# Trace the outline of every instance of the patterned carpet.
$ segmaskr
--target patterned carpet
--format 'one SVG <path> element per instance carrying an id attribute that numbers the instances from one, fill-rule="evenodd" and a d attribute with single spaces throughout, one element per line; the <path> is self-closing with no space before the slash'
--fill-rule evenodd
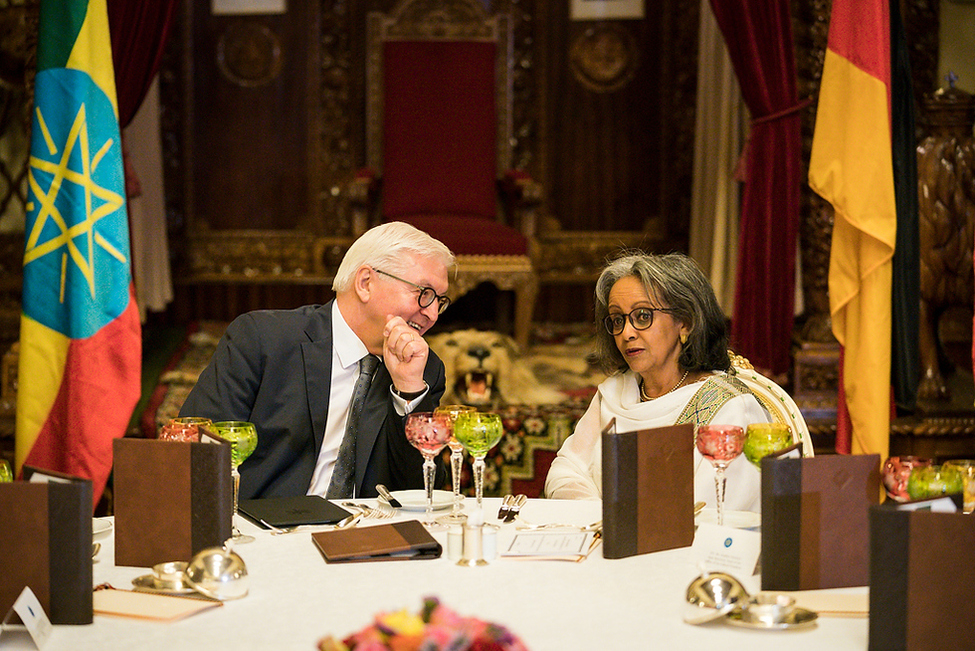
<path id="1" fill-rule="evenodd" d="M 524 358 L 535 370 L 539 381 L 559 389 L 565 396 L 563 403 L 552 405 L 510 405 L 498 409 L 504 424 L 505 436 L 486 458 L 484 494 L 488 496 L 523 493 L 531 497 L 541 496 L 546 474 L 556 452 L 584 412 L 595 390 L 599 377 L 567 377 L 556 370 L 547 373 L 545 360 L 560 357 L 580 359 L 587 355 L 591 333 L 591 325 L 538 325 L 533 335 L 533 342 Z M 160 427 L 176 415 L 203 368 L 207 364 L 226 325 L 222 322 L 201 322 L 190 327 L 186 337 L 166 366 L 143 414 L 141 423 L 143 436 L 154 438 Z M 473 495 L 470 460 L 466 455 L 461 489 L 466 494 Z M 444 450 L 445 462 L 449 457 L 449 450 Z"/>

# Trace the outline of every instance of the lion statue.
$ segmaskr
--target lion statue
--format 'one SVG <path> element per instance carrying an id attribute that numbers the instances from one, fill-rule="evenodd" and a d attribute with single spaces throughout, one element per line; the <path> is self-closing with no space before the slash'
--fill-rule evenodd
<path id="1" fill-rule="evenodd" d="M 513 404 L 554 404 L 566 400 L 566 394 L 541 383 L 526 360 L 521 357 L 519 348 L 513 338 L 497 332 L 467 329 L 433 335 L 427 338 L 430 347 L 444 362 L 446 374 L 446 391 L 441 401 L 442 404 L 458 403 L 473 406 L 495 406 Z"/>

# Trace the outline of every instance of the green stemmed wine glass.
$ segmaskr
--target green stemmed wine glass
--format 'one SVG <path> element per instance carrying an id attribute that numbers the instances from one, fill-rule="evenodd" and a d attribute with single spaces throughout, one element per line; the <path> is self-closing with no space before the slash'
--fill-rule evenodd
<path id="1" fill-rule="evenodd" d="M 472 466 L 475 484 L 476 497 L 478 509 L 482 508 L 483 488 L 483 475 L 485 467 L 484 459 L 489 450 L 499 442 L 503 434 L 503 429 L 501 417 L 495 413 L 473 412 L 475 413 L 459 413 L 454 423 L 454 436 L 474 459 Z"/>
<path id="2" fill-rule="evenodd" d="M 5 459 L 0 459 L 0 483 L 13 481 L 13 472 L 10 463 Z"/>
<path id="3" fill-rule="evenodd" d="M 219 437 L 231 443 L 231 475 L 233 483 L 232 541 L 237 545 L 254 541 L 254 536 L 242 534 L 236 524 L 236 518 L 238 510 L 238 502 L 240 475 L 238 469 L 239 465 L 251 455 L 256 448 L 258 439 L 255 426 L 251 423 L 243 421 L 221 421 L 213 424 L 213 432 Z"/>
<path id="4" fill-rule="evenodd" d="M 746 428 L 745 441 L 743 451 L 746 458 L 761 470 L 761 458 L 786 449 L 794 444 L 791 431 L 788 426 L 783 423 L 772 422 L 774 423 L 757 423 L 749 424 Z"/>

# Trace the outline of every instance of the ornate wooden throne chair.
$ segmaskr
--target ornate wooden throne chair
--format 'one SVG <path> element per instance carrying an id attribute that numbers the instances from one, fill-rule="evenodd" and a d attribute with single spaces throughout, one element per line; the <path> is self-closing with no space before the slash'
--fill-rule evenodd
<path id="1" fill-rule="evenodd" d="M 388 14 L 373 11 L 368 14 L 366 67 L 366 167 L 349 186 L 349 202 L 356 235 L 381 221 L 406 221 L 442 240 L 457 256 L 458 268 L 449 293 L 454 300 L 486 281 L 515 294 L 514 337 L 522 348 L 527 347 L 538 282 L 532 264 L 535 242 L 535 210 L 541 198 L 541 188 L 525 173 L 511 169 L 512 36 L 507 14 L 489 15 L 479 0 L 403 0 Z"/>

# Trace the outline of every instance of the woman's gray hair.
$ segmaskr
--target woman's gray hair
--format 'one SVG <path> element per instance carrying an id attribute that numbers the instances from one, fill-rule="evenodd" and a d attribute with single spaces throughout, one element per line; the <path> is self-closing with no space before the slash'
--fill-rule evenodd
<path id="1" fill-rule="evenodd" d="M 624 371 L 629 368 L 613 337 L 604 329 L 603 320 L 608 314 L 608 302 L 611 289 L 621 279 L 632 276 L 641 281 L 650 297 L 662 307 L 667 307 L 671 316 L 689 328 L 688 340 L 683 344 L 678 360 L 679 369 L 693 372 L 697 371 L 728 370 L 731 366 L 728 350 L 727 323 L 710 284 L 694 260 L 683 254 L 676 253 L 655 255 L 639 251 L 625 251 L 604 268 L 597 282 L 595 291 L 597 332 L 594 352 L 590 360 L 609 373 Z"/>
<path id="2" fill-rule="evenodd" d="M 363 264 L 397 275 L 404 275 L 413 264 L 404 257 L 411 254 L 424 258 L 432 258 L 442 263 L 449 271 L 455 266 L 455 256 L 443 243 L 411 225 L 403 222 L 389 222 L 369 229 L 352 244 L 341 262 L 333 280 L 332 289 L 337 293 L 348 290 L 352 285 L 356 272 Z"/>

